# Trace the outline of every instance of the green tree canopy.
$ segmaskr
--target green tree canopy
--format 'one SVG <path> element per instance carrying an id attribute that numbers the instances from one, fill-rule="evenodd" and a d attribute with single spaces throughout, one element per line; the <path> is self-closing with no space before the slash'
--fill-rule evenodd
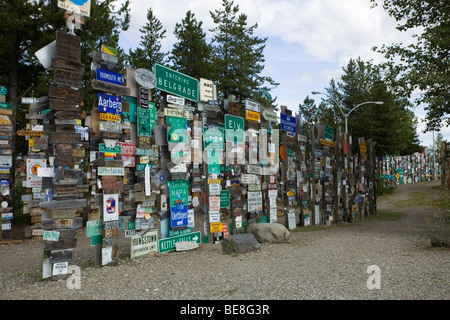
<path id="1" fill-rule="evenodd" d="M 416 104 L 423 104 L 426 111 L 427 132 L 450 124 L 450 0 L 424 0 L 420 1 L 400 0 L 370 0 L 376 5 L 381 2 L 385 10 L 398 22 L 397 29 L 402 32 L 411 31 L 418 32 L 415 36 L 416 42 L 408 45 L 401 43 L 385 44 L 380 48 L 374 47 L 374 49 L 384 54 L 388 61 L 382 65 L 389 74 L 387 78 L 390 82 L 390 86 L 403 96 L 412 94 L 415 90 L 420 90 L 421 94 L 416 100 Z"/>

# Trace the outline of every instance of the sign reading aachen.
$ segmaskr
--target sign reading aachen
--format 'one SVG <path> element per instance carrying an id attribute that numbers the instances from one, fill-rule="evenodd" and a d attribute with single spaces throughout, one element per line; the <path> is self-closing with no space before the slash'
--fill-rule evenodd
<path id="1" fill-rule="evenodd" d="M 180 96 L 192 101 L 197 102 L 198 100 L 198 80 L 189 76 L 183 74 L 174 70 L 170 69 L 158 64 L 155 64 L 156 88 L 157 89 Z"/>

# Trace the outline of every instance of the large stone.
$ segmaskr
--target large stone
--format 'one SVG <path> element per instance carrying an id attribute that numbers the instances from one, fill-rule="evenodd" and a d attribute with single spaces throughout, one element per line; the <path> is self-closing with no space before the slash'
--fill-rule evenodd
<path id="1" fill-rule="evenodd" d="M 284 225 L 277 223 L 256 223 L 254 224 L 250 224 L 247 229 L 247 233 L 252 233 L 257 241 L 261 243 L 267 242 L 268 243 L 285 243 L 290 237 L 290 233 L 288 229 Z"/>
<path id="2" fill-rule="evenodd" d="M 434 247 L 449 247 L 450 245 L 450 236 L 449 232 L 444 230 L 441 230 L 437 232 L 432 236 L 430 237 L 431 245 Z"/>
<path id="3" fill-rule="evenodd" d="M 256 241 L 255 237 L 250 233 L 245 233 L 241 234 L 234 234 L 222 240 L 222 247 L 224 252 L 246 253 L 259 250 L 261 248 L 261 244 Z"/>

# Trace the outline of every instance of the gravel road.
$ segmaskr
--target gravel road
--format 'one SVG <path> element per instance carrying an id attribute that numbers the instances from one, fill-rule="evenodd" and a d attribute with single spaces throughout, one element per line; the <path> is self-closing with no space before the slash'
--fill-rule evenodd
<path id="1" fill-rule="evenodd" d="M 83 230 L 79 230 L 77 247 L 71 264 L 81 267 L 81 276 L 78 282 L 72 281 L 72 287 L 79 282 L 80 288 L 70 288 L 70 283 L 65 280 L 53 281 L 41 279 L 43 243 L 36 239 L 29 239 L 17 244 L 5 244 L 0 246 L 0 300 L 193 300 L 331 300 L 450 300 L 449 273 L 450 249 L 432 248 L 426 234 L 430 231 L 433 215 L 438 209 L 432 206 L 433 201 L 447 195 L 439 186 L 439 182 L 424 182 L 416 184 L 398 186 L 394 194 L 378 198 L 378 210 L 391 210 L 403 214 L 400 219 L 378 219 L 322 228 L 318 230 L 291 232 L 290 242 L 283 244 L 263 244 L 261 250 L 246 254 L 223 254 L 221 244 L 202 244 L 195 250 L 150 255 L 135 260 L 121 259 L 116 267 L 93 268 L 94 249 Z M 368 268 L 376 268 L 377 272 L 368 274 Z M 368 288 L 369 277 L 381 280 L 377 282 L 370 281 Z M 373 288 L 379 282 L 379 288 Z"/>

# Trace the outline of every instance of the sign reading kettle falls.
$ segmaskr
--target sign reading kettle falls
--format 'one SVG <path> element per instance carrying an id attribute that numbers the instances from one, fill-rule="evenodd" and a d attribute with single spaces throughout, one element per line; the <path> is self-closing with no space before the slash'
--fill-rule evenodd
<path id="1" fill-rule="evenodd" d="M 189 76 L 183 74 L 179 72 L 168 68 L 158 64 L 155 64 L 156 89 L 183 97 L 189 100 L 196 102 L 198 101 L 198 80 Z"/>

